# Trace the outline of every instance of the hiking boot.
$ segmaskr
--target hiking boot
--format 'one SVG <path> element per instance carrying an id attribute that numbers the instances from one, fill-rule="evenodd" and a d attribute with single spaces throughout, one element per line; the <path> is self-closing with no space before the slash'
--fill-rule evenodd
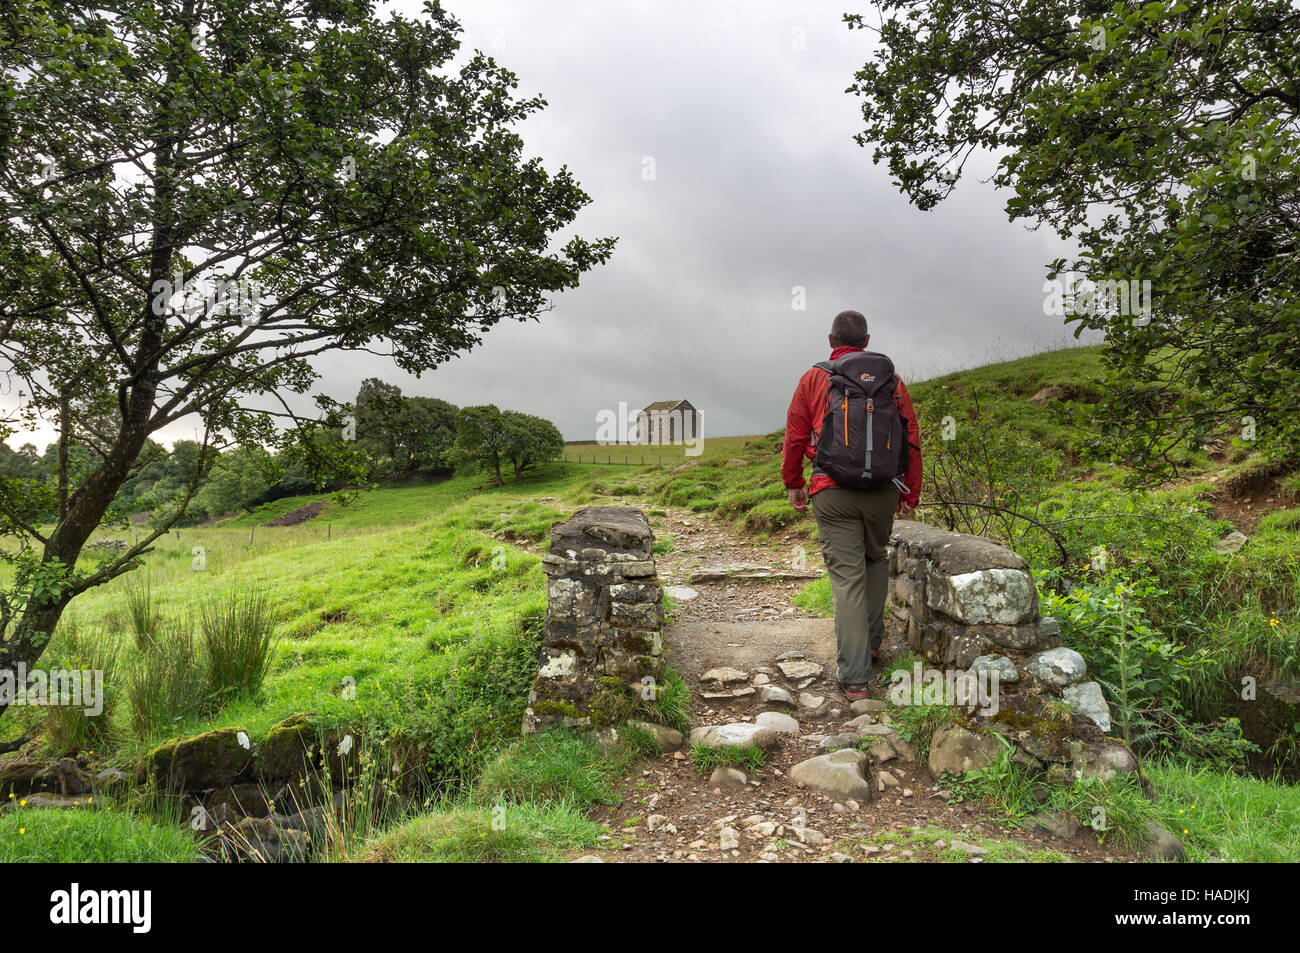
<path id="1" fill-rule="evenodd" d="M 871 693 L 870 686 L 865 684 L 859 685 L 840 685 L 847 699 L 850 703 L 871 698 Z"/>

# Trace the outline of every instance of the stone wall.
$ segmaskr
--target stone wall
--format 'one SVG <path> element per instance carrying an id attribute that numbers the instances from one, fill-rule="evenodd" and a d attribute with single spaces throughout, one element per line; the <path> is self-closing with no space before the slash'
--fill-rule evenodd
<path id="1" fill-rule="evenodd" d="M 1036 587 L 1026 562 L 1013 551 L 981 537 L 949 532 L 911 521 L 896 521 L 888 550 L 890 573 L 885 657 L 910 649 L 937 669 L 977 674 L 983 669 L 997 674 L 997 702 L 992 710 L 977 711 L 972 703 L 966 727 L 953 727 L 936 734 L 931 751 L 931 771 L 968 770 L 995 757 L 1001 749 L 993 738 L 980 738 L 968 729 L 1001 735 L 1015 746 L 1015 760 L 1055 773 L 1109 776 L 1136 770 L 1137 761 L 1123 743 L 1106 737 L 1112 730 L 1111 716 L 1101 685 L 1089 679 L 1087 662 L 1078 652 L 1060 645 L 1060 629 L 1055 619 L 1039 616 Z"/>
<path id="2" fill-rule="evenodd" d="M 637 509 L 622 507 L 593 507 L 580 510 L 569 520 L 553 527 L 549 554 L 542 559 L 548 579 L 548 614 L 540 661 L 523 724 L 525 733 L 552 725 L 599 726 L 606 722 L 609 709 L 663 677 L 662 640 L 662 594 L 652 553 L 653 535 L 645 516 Z"/>
<path id="3" fill-rule="evenodd" d="M 1059 628 L 1054 620 L 1039 617 L 1036 588 L 1026 562 L 1015 552 L 981 537 L 949 532 L 917 522 L 895 521 L 889 548 L 889 628 L 915 652 L 938 665 L 968 669 L 978 657 L 995 652 L 1025 653 L 1059 644 Z"/>

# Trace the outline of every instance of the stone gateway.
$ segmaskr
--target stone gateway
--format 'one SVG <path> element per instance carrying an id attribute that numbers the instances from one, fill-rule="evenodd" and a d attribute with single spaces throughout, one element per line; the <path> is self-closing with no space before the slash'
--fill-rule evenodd
<path id="1" fill-rule="evenodd" d="M 663 677 L 662 640 L 662 594 L 652 553 L 653 536 L 646 518 L 639 510 L 623 507 L 592 507 L 579 510 L 571 519 L 552 528 L 550 552 L 542 561 L 548 578 L 548 614 L 539 667 L 522 725 L 525 733 L 553 725 L 588 727 L 604 725 L 607 703 L 635 693 L 653 693 Z"/>

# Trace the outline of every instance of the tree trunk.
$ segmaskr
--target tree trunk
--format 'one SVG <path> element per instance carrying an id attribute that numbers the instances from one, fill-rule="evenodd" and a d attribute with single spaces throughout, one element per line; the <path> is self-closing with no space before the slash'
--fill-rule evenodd
<path id="1" fill-rule="evenodd" d="M 127 476 L 148 435 L 147 420 L 153 401 L 154 387 L 144 387 L 133 394 L 129 415 L 107 457 L 96 472 L 82 483 L 67 501 L 62 517 L 49 537 L 41 559 L 43 567 L 57 562 L 64 567 L 65 574 L 71 574 L 88 539 L 99 525 Z M 0 668 L 15 670 L 20 663 L 30 669 L 35 666 L 46 649 L 64 610 L 75 594 L 61 592 L 50 598 L 29 601 L 24 608 L 12 635 L 0 643 Z M 0 702 L 0 718 L 9 707 Z"/>

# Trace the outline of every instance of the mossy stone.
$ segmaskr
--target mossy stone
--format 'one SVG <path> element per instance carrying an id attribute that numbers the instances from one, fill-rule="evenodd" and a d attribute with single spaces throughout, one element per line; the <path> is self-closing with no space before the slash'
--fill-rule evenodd
<path id="1" fill-rule="evenodd" d="M 316 731 L 309 713 L 297 713 L 272 726 L 265 739 L 258 747 L 255 767 L 258 777 L 264 781 L 286 781 L 301 777 L 320 766 L 320 748 Z"/>
<path id="2" fill-rule="evenodd" d="M 246 740 L 248 735 L 242 727 L 233 726 L 214 730 L 190 737 L 174 739 L 158 746 L 143 757 L 137 767 L 137 778 L 152 780 L 170 791 L 198 791 L 229 786 L 251 774 L 252 754 L 240 739 L 241 733 Z"/>

